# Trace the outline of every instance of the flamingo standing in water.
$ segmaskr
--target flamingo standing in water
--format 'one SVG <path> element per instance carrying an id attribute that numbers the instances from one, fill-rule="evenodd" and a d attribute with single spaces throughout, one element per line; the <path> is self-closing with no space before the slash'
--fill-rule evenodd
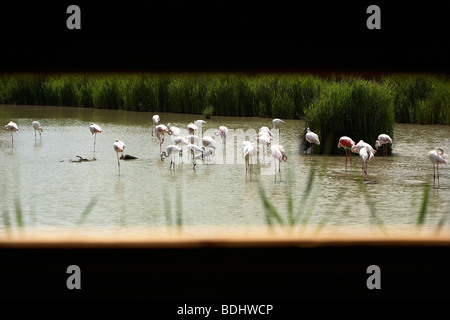
<path id="1" fill-rule="evenodd" d="M 120 154 L 121 152 L 123 157 L 123 152 L 125 147 L 125 144 L 121 141 L 117 139 L 116 139 L 114 143 L 113 144 L 114 150 L 115 150 L 117 155 L 118 165 L 119 177 L 120 175 L 120 167 L 119 152 Z"/>
<path id="2" fill-rule="evenodd" d="M 15 132 L 19 130 L 17 124 L 11 121 L 4 127 L 6 131 L 7 130 L 11 131 L 12 145 L 12 147 L 14 147 L 13 140 L 13 132 Z"/>
<path id="3" fill-rule="evenodd" d="M 219 131 L 216 131 L 215 134 L 216 136 L 220 136 L 225 147 L 226 145 L 226 140 L 228 133 L 228 128 L 225 126 L 220 126 L 219 129 Z"/>
<path id="4" fill-rule="evenodd" d="M 204 123 L 206 123 L 206 121 L 202 120 L 197 120 L 193 123 L 196 125 L 201 129 L 201 135 L 203 138 L 203 130 L 204 132 L 203 127 Z"/>
<path id="5" fill-rule="evenodd" d="M 245 160 L 246 168 L 246 179 L 248 171 L 250 171 L 250 178 L 253 171 L 253 163 L 252 159 L 257 153 L 257 149 L 254 143 L 250 143 L 249 141 L 244 141 L 243 144 L 243 155 Z"/>
<path id="6" fill-rule="evenodd" d="M 347 149 L 349 154 L 350 160 L 350 168 L 351 166 L 351 147 L 355 145 L 355 142 L 350 138 L 346 136 L 343 136 L 339 139 L 338 148 L 344 148 L 346 156 L 346 163 L 345 170 L 347 170 Z"/>
<path id="7" fill-rule="evenodd" d="M 362 175 L 366 177 L 368 177 L 367 172 L 367 163 L 374 158 L 374 154 L 371 149 L 367 146 L 361 148 L 359 154 L 361 159 L 362 165 Z"/>
<path id="8" fill-rule="evenodd" d="M 159 115 L 154 115 L 152 118 L 153 124 L 152 133 L 152 137 L 154 132 L 155 131 L 155 127 L 159 124 L 160 119 Z"/>
<path id="9" fill-rule="evenodd" d="M 392 145 L 392 140 L 389 135 L 385 134 L 381 134 L 378 136 L 378 140 L 376 140 L 375 145 L 375 146 L 378 151 L 378 147 L 383 146 L 383 156 L 387 155 L 387 143 L 391 143 Z"/>
<path id="10" fill-rule="evenodd" d="M 182 160 L 183 153 L 182 148 L 183 146 L 187 146 L 189 143 L 189 141 L 184 137 L 178 136 L 174 139 L 175 145 L 180 146 L 181 150 L 179 154 L 179 157 L 181 157 L 181 163 L 183 163 L 183 158 Z"/>
<path id="11" fill-rule="evenodd" d="M 270 147 L 271 143 L 271 141 L 274 139 L 265 131 L 260 131 L 259 133 L 255 135 L 255 138 L 258 144 L 262 144 L 263 154 L 263 163 L 265 163 L 265 159 L 266 151 L 265 146 Z"/>
<path id="12" fill-rule="evenodd" d="M 175 169 L 175 162 L 173 158 L 173 154 L 176 152 L 180 152 L 181 150 L 181 148 L 175 145 L 171 145 L 167 146 L 167 153 L 166 151 L 162 151 L 161 156 L 161 162 L 164 159 L 162 158 L 171 156 L 171 161 L 169 169 L 171 169 L 173 163 L 173 169 Z"/>
<path id="13" fill-rule="evenodd" d="M 101 129 L 97 124 L 91 123 L 90 124 L 90 128 L 89 126 L 90 131 L 94 136 L 94 151 L 95 153 L 96 138 L 96 134 L 103 131 Z"/>
<path id="14" fill-rule="evenodd" d="M 212 149 L 216 149 L 216 145 L 215 141 L 212 137 L 208 136 L 206 136 L 202 138 L 202 145 L 206 148 L 206 152 L 208 152 L 212 147 Z M 208 161 L 210 161 L 210 153 L 207 157 Z"/>
<path id="15" fill-rule="evenodd" d="M 43 129 L 41 127 L 39 122 L 38 121 L 34 121 L 33 120 L 32 125 L 35 131 L 35 140 L 36 138 L 36 131 L 39 131 L 40 137 L 41 138 L 42 138 L 41 133 L 42 131 L 43 133 Z"/>
<path id="16" fill-rule="evenodd" d="M 309 126 L 307 129 L 306 137 L 305 135 L 306 140 L 310 143 L 310 153 L 312 159 L 313 149 L 313 143 L 320 145 L 320 141 L 318 135 L 310 130 Z"/>
<path id="17" fill-rule="evenodd" d="M 373 147 L 369 144 L 365 142 L 362 140 L 361 139 L 358 143 L 351 147 L 351 152 L 359 154 L 361 149 L 365 147 L 369 148 L 370 152 L 374 154 L 376 154 L 377 151 L 373 149 Z"/>
<path id="18" fill-rule="evenodd" d="M 280 130 L 279 126 L 283 123 L 284 123 L 284 121 L 280 119 L 276 118 L 272 120 L 273 124 L 273 129 L 278 129 L 279 131 L 280 134 Z"/>
<path id="19" fill-rule="evenodd" d="M 276 161 L 280 162 L 279 163 L 279 165 L 278 169 L 280 177 L 280 182 L 281 180 L 281 163 L 282 161 L 286 162 L 287 160 L 287 156 L 284 149 L 281 145 L 274 145 L 272 146 L 271 147 L 271 152 L 273 159 L 274 157 L 275 173 L 275 182 L 276 180 Z"/>
<path id="20" fill-rule="evenodd" d="M 191 123 L 187 125 L 188 130 L 190 135 L 194 135 L 196 130 L 197 132 L 198 130 L 198 126 L 191 122 Z"/>
<path id="21" fill-rule="evenodd" d="M 169 128 L 168 130 L 167 126 L 161 124 L 155 127 L 155 133 L 160 142 L 160 154 L 161 152 L 161 145 L 163 144 L 164 140 L 164 135 L 165 133 L 169 133 Z"/>
<path id="22" fill-rule="evenodd" d="M 202 154 L 202 160 L 204 157 L 205 151 L 205 147 L 203 147 L 201 148 L 194 144 L 188 144 L 187 146 L 191 151 L 193 155 L 193 170 L 195 170 L 196 164 L 196 160 L 195 162 L 196 157 L 195 156 L 195 152 L 201 152 Z"/>
<path id="23" fill-rule="evenodd" d="M 170 125 L 172 124 L 170 123 L 169 122 L 167 126 L 169 131 L 168 134 L 171 135 L 172 135 L 176 137 L 180 135 L 180 129 L 178 127 Z"/>
<path id="24" fill-rule="evenodd" d="M 428 152 L 428 156 L 430 160 L 433 164 L 433 188 L 435 188 L 435 179 L 437 175 L 437 188 L 439 188 L 439 176 L 438 165 L 439 163 L 443 163 L 448 164 L 448 161 L 444 158 L 447 156 L 442 148 L 435 148 L 437 149 Z M 436 171 L 437 169 L 437 173 L 436 175 Z M 436 169 L 435 167 L 436 164 Z"/>

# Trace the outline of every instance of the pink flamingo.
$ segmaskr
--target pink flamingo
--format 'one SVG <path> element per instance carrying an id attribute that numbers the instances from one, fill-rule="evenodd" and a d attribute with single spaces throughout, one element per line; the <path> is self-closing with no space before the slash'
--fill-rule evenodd
<path id="1" fill-rule="evenodd" d="M 39 131 L 40 137 L 41 138 L 42 138 L 41 133 L 42 131 L 43 133 L 43 129 L 41 127 L 39 122 L 38 121 L 34 121 L 33 120 L 32 125 L 35 131 L 35 140 L 36 138 L 36 131 Z"/>
<path id="2" fill-rule="evenodd" d="M 378 147 L 383 146 L 383 156 L 387 155 L 387 143 L 391 143 L 392 145 L 392 139 L 386 134 L 381 134 L 378 136 L 378 140 L 376 140 L 375 145 L 375 146 L 378 151 Z"/>
<path id="3" fill-rule="evenodd" d="M 162 150 L 161 144 L 162 145 L 164 141 L 164 135 L 165 133 L 169 133 L 169 130 L 167 126 L 161 124 L 155 127 L 155 131 L 156 135 L 160 142 L 160 154 Z"/>
<path id="4" fill-rule="evenodd" d="M 159 115 L 155 115 L 152 117 L 153 125 L 152 132 L 152 137 L 153 135 L 154 130 L 155 132 L 155 128 L 158 124 L 160 120 L 160 119 Z"/>
<path id="5" fill-rule="evenodd" d="M 14 147 L 13 140 L 13 132 L 15 132 L 19 130 L 17 124 L 11 121 L 4 127 L 6 131 L 7 130 L 11 131 L 12 143 L 12 147 Z"/>
<path id="6" fill-rule="evenodd" d="M 216 131 L 215 134 L 216 136 L 220 136 L 225 147 L 226 145 L 226 140 L 228 133 L 228 128 L 225 126 L 220 126 L 219 129 L 219 131 Z"/>
<path id="7" fill-rule="evenodd" d="M 114 150 L 115 150 L 117 155 L 118 165 L 119 177 L 120 175 L 120 167 L 119 152 L 120 154 L 121 152 L 123 157 L 123 152 L 125 147 L 125 144 L 121 141 L 117 139 L 116 139 L 114 143 L 113 144 Z"/>
<path id="8" fill-rule="evenodd" d="M 362 165 L 362 175 L 366 177 L 368 177 L 367 172 L 367 163 L 374 158 L 374 154 L 369 147 L 366 146 L 362 148 L 361 149 L 359 153 L 361 159 Z"/>
<path id="9" fill-rule="evenodd" d="M 243 144 L 243 155 L 245 160 L 246 166 L 246 179 L 248 171 L 250 171 L 250 178 L 253 171 L 253 163 L 252 159 L 257 153 L 257 149 L 254 143 L 250 143 L 249 141 L 244 141 Z"/>
<path id="10" fill-rule="evenodd" d="M 433 188 L 435 188 L 435 179 L 437 175 L 438 186 L 436 187 L 439 188 L 439 176 L 438 165 L 439 163 L 443 163 L 448 164 L 448 161 L 444 158 L 447 156 L 442 148 L 435 148 L 437 149 L 428 152 L 428 156 L 430 160 L 433 164 Z M 436 164 L 436 168 L 435 170 L 435 166 Z M 436 171 L 437 169 L 437 173 L 436 175 Z"/>
<path id="11" fill-rule="evenodd" d="M 274 145 L 272 146 L 271 147 L 271 152 L 273 159 L 274 157 L 275 173 L 275 183 L 276 181 L 276 171 L 277 173 L 276 166 L 276 162 L 278 159 L 279 164 L 278 171 L 279 171 L 280 179 L 281 182 L 281 163 L 282 161 L 285 162 L 287 161 L 287 156 L 284 149 L 281 145 Z"/>
<path id="12" fill-rule="evenodd" d="M 318 135 L 310 130 L 309 126 L 307 129 L 306 137 L 305 135 L 306 140 L 310 143 L 310 153 L 312 159 L 313 149 L 313 143 L 320 145 L 320 141 Z"/>
<path id="13" fill-rule="evenodd" d="M 94 151 L 95 153 L 96 138 L 96 134 L 102 132 L 101 128 L 97 124 L 91 123 L 90 124 L 90 128 L 89 126 L 90 131 L 94 136 Z"/>
<path id="14" fill-rule="evenodd" d="M 338 148 L 344 148 L 346 156 L 346 163 L 345 170 L 347 170 L 347 149 L 350 156 L 350 168 L 351 166 L 351 147 L 355 145 L 355 142 L 350 138 L 346 136 L 343 136 L 339 139 Z"/>

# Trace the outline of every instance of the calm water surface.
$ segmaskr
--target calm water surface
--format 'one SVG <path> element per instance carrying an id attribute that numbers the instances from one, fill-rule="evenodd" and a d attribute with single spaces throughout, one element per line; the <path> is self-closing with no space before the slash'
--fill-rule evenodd
<path id="1" fill-rule="evenodd" d="M 255 159 L 254 173 L 251 180 L 245 178 L 245 166 L 241 154 L 242 138 L 263 126 L 272 127 L 271 119 L 258 118 L 212 117 L 204 126 L 204 135 L 213 135 L 219 145 L 209 165 L 199 160 L 195 172 L 186 151 L 181 165 L 177 156 L 175 170 L 169 170 L 170 159 L 160 160 L 158 139 L 152 136 L 152 113 L 60 107 L 22 106 L 1 106 L 0 111 L 1 124 L 5 125 L 11 120 L 18 124 L 20 130 L 14 134 L 14 148 L 11 147 L 11 133 L 2 129 L 0 136 L 0 174 L 1 206 L 0 233 L 4 232 L 6 224 L 15 225 L 17 208 L 23 213 L 23 225 L 33 227 L 74 227 L 93 198 L 95 203 L 82 225 L 105 230 L 112 230 L 124 227 L 161 226 L 176 222 L 177 216 L 182 218 L 182 225 L 233 225 L 246 226 L 264 225 L 266 221 L 258 188 L 260 184 L 282 216 L 287 217 L 287 193 L 291 191 L 294 199 L 294 212 L 302 212 L 305 220 L 308 224 L 345 225 L 372 225 L 377 223 L 374 214 L 386 225 L 414 225 L 417 221 L 425 186 L 431 182 L 433 170 L 426 153 L 438 146 L 450 153 L 450 127 L 397 124 L 394 133 L 393 156 L 385 158 L 378 156 L 370 162 L 368 168 L 369 180 L 358 183 L 361 172 L 359 157 L 353 154 L 353 170 L 344 171 L 345 156 L 311 156 L 300 153 L 300 133 L 303 128 L 303 121 L 287 119 L 276 139 L 287 150 L 288 162 L 282 164 L 281 182 L 275 181 L 273 161 L 269 153 L 263 158 Z M 431 189 L 426 225 L 436 225 L 449 212 L 450 194 L 449 166 L 439 166 L 441 189 Z M 187 134 L 186 125 L 203 116 L 159 113 L 162 123 L 180 127 Z M 125 142 L 125 154 L 137 156 L 137 160 L 121 161 L 121 176 L 118 175 L 117 158 L 112 145 L 116 138 Z M 213 132 L 221 125 L 226 125 L 231 131 L 225 151 L 221 141 Z M 94 139 L 89 130 L 90 121 L 99 124 L 103 131 L 97 135 L 94 153 Z M 42 140 L 35 134 L 31 124 L 33 120 L 39 121 L 44 130 Z M 303 198 L 311 171 L 314 177 L 311 192 Z M 97 161 L 73 163 L 77 155 Z M 171 137 L 166 135 L 163 149 L 172 143 Z M 357 142 L 359 137 L 351 137 Z"/>

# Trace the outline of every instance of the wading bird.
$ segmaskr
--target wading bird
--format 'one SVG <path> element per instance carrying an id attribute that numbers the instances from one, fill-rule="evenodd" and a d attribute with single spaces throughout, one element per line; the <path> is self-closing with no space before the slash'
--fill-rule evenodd
<path id="1" fill-rule="evenodd" d="M 307 129 L 306 137 L 305 135 L 306 140 L 310 143 L 310 153 L 312 159 L 313 149 L 313 143 L 320 145 L 320 141 L 318 135 L 310 130 L 309 126 Z"/>
<path id="2" fill-rule="evenodd" d="M 173 169 L 175 169 L 175 162 L 173 158 L 174 153 L 182 151 L 181 150 L 181 148 L 175 145 L 171 145 L 167 146 L 167 153 L 166 151 L 162 151 L 161 156 L 161 161 L 163 161 L 164 157 L 167 157 L 171 156 L 171 160 L 169 169 L 171 169 L 173 163 Z"/>
<path id="3" fill-rule="evenodd" d="M 181 159 L 181 163 L 183 163 L 183 158 L 182 160 L 183 153 L 182 148 L 183 150 L 183 146 L 187 146 L 189 143 L 189 142 L 185 137 L 177 136 L 174 140 L 175 145 L 179 146 L 181 149 L 180 154 L 179 152 L 179 156 Z"/>
<path id="4" fill-rule="evenodd" d="M 368 147 L 371 153 L 376 154 L 376 149 L 375 151 L 371 145 L 367 143 L 362 140 L 361 139 L 358 143 L 351 147 L 351 152 L 358 154 L 359 154 L 361 149 L 365 147 Z"/>
<path id="5" fill-rule="evenodd" d="M 152 132 L 152 137 L 154 132 L 155 131 L 155 127 L 159 124 L 160 119 L 159 115 L 154 115 L 152 118 L 153 123 Z"/>
<path id="6" fill-rule="evenodd" d="M 255 135 L 254 137 L 256 140 L 258 144 L 262 144 L 263 154 L 263 161 L 265 164 L 266 147 L 270 147 L 271 143 L 271 142 L 273 139 L 266 131 L 262 131 Z"/>
<path id="7" fill-rule="evenodd" d="M 203 138 L 203 131 L 204 131 L 203 127 L 206 122 L 207 121 L 201 120 L 198 120 L 194 121 L 194 124 L 198 126 L 198 128 L 201 128 L 201 135 Z"/>
<path id="8" fill-rule="evenodd" d="M 95 153 L 96 139 L 96 134 L 102 132 L 101 128 L 97 124 L 91 123 L 90 122 L 90 126 L 89 128 L 92 135 L 93 133 L 94 137 L 94 151 Z"/>
<path id="9" fill-rule="evenodd" d="M 202 138 L 202 145 L 206 148 L 206 152 L 208 152 L 212 147 L 212 149 L 216 149 L 216 145 L 215 141 L 212 137 L 208 136 L 206 136 Z M 207 157 L 207 159 L 210 163 L 210 153 Z"/>
<path id="10" fill-rule="evenodd" d="M 191 122 L 191 123 L 188 124 L 187 127 L 190 135 L 194 135 L 196 130 L 197 132 L 198 130 L 198 126 Z"/>
<path id="11" fill-rule="evenodd" d="M 180 135 L 180 129 L 178 127 L 170 125 L 172 124 L 170 123 L 169 122 L 167 126 L 169 131 L 168 134 L 171 135 L 172 135 L 176 137 Z"/>
<path id="12" fill-rule="evenodd" d="M 272 120 L 273 124 L 273 129 L 278 129 L 280 133 L 280 129 L 279 127 L 283 122 L 284 124 L 284 121 L 280 119 L 276 118 Z"/>
<path id="13" fill-rule="evenodd" d="M 276 161 L 280 162 L 279 163 L 278 169 L 280 177 L 280 182 L 281 180 L 281 170 L 280 166 L 282 161 L 286 162 L 287 160 L 287 156 L 284 149 L 281 145 L 275 145 L 271 146 L 271 152 L 273 159 L 274 157 L 275 175 L 275 182 L 276 180 L 276 171 L 277 173 L 276 166 Z"/>
<path id="14" fill-rule="evenodd" d="M 192 160 L 193 158 L 193 170 L 195 170 L 196 164 L 196 160 L 195 162 L 196 157 L 195 156 L 195 152 L 201 152 L 202 154 L 202 160 L 204 157 L 205 151 L 205 147 L 203 147 L 201 148 L 194 144 L 188 144 L 187 146 L 191 151 L 193 155 Z"/>
<path id="15" fill-rule="evenodd" d="M 41 136 L 41 132 L 43 132 L 43 129 L 41 127 L 39 122 L 38 121 L 34 121 L 33 120 L 32 125 L 35 131 L 35 140 L 36 138 L 36 131 L 39 131 L 40 137 L 41 138 L 42 138 Z"/>
<path id="16" fill-rule="evenodd" d="M 375 145 L 375 146 L 378 151 L 378 147 L 382 146 L 383 148 L 383 156 L 387 155 L 387 143 L 391 143 L 392 145 L 392 140 L 389 135 L 385 134 L 381 134 L 378 136 L 378 140 L 376 140 Z"/>
<path id="17" fill-rule="evenodd" d="M 166 126 L 161 124 L 155 127 L 155 133 L 158 139 L 159 139 L 160 145 L 160 154 L 161 152 L 161 145 L 163 144 L 164 140 L 164 134 L 169 132 L 169 130 Z"/>
<path id="18" fill-rule="evenodd" d="M 447 156 L 442 148 L 435 148 L 437 149 L 428 152 L 428 156 L 430 160 L 433 164 L 433 188 L 435 188 L 435 180 L 437 175 L 437 177 L 437 188 L 439 188 L 439 174 L 438 165 L 439 163 L 443 163 L 448 164 L 448 161 L 445 159 Z M 436 164 L 436 169 L 435 167 Z M 437 170 L 437 174 L 436 173 Z"/>
<path id="19" fill-rule="evenodd" d="M 350 138 L 346 136 L 343 136 L 339 139 L 338 148 L 344 148 L 346 156 L 346 161 L 345 170 L 347 170 L 347 149 L 350 159 L 350 168 L 351 166 L 351 147 L 355 145 L 355 142 Z"/>
<path id="20" fill-rule="evenodd" d="M 13 132 L 15 132 L 19 130 L 17 124 L 11 121 L 4 127 L 6 131 L 7 130 L 11 131 L 12 144 L 12 148 L 14 146 L 13 141 Z"/>
<path id="21" fill-rule="evenodd" d="M 114 150 L 115 150 L 117 155 L 118 165 L 119 177 L 120 175 L 120 167 L 119 152 L 120 154 L 121 152 L 123 157 L 123 152 L 125 147 L 125 144 L 121 141 L 117 139 L 116 139 L 114 143 L 113 144 Z"/>
<path id="22" fill-rule="evenodd" d="M 250 171 L 250 180 L 252 175 L 253 169 L 253 163 L 252 159 L 257 153 L 257 149 L 254 143 L 250 143 L 249 141 L 244 141 L 243 144 L 243 155 L 245 160 L 246 168 L 246 177 L 247 179 L 248 171 Z"/>
<path id="23" fill-rule="evenodd" d="M 371 149 L 367 146 L 366 146 L 362 148 L 361 147 L 359 154 L 361 159 L 362 165 L 362 175 L 366 177 L 368 177 L 367 172 L 367 163 L 374 158 L 374 154 Z"/>
<path id="24" fill-rule="evenodd" d="M 228 128 L 225 126 L 220 126 L 219 129 L 219 131 L 216 131 L 215 134 L 216 136 L 220 136 L 225 147 L 226 145 L 226 140 L 228 133 Z"/>

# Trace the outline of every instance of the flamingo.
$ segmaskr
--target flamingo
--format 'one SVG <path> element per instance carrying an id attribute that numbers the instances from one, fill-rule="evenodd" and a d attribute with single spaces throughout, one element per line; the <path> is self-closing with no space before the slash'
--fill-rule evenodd
<path id="1" fill-rule="evenodd" d="M 32 125 L 35 131 L 35 140 L 36 138 L 36 131 L 39 131 L 40 137 L 41 138 L 42 138 L 41 136 L 41 132 L 43 132 L 43 129 L 41 127 L 39 122 L 38 121 L 34 121 L 33 120 Z"/>
<path id="2" fill-rule="evenodd" d="M 203 159 L 205 151 L 205 147 L 203 147 L 201 148 L 194 144 L 188 144 L 187 146 L 191 151 L 193 154 L 193 170 L 195 170 L 196 165 L 195 156 L 195 152 L 201 152 L 202 154 L 202 159 Z"/>
<path id="3" fill-rule="evenodd" d="M 117 155 L 118 165 L 119 177 L 120 175 L 120 166 L 119 153 L 122 153 L 122 157 L 123 157 L 123 153 L 125 146 L 125 144 L 121 141 L 117 139 L 116 139 L 114 143 L 113 144 L 114 150 L 115 150 Z"/>
<path id="4" fill-rule="evenodd" d="M 189 143 L 189 141 L 184 137 L 178 136 L 174 139 L 175 145 L 180 146 L 181 150 L 180 153 L 180 157 L 182 157 L 183 151 L 182 153 L 182 148 L 183 146 L 187 146 Z"/>
<path id="5" fill-rule="evenodd" d="M 160 119 L 159 115 L 155 115 L 152 117 L 153 125 L 152 132 L 152 137 L 153 135 L 154 130 L 155 132 L 155 128 L 158 124 L 160 120 Z"/>
<path id="6" fill-rule="evenodd" d="M 437 188 L 439 188 L 439 176 L 438 165 L 439 163 L 443 163 L 448 164 L 448 161 L 444 158 L 447 156 L 442 148 L 435 148 L 437 149 L 428 152 L 428 156 L 430 160 L 433 164 L 433 188 L 435 188 L 435 184 L 436 172 L 437 169 L 437 178 L 438 184 Z M 436 168 L 435 170 L 435 166 L 436 164 Z"/>
<path id="7" fill-rule="evenodd" d="M 220 136 L 222 139 L 224 145 L 226 146 L 226 140 L 228 132 L 228 128 L 225 126 L 220 126 L 219 129 L 219 131 L 216 131 L 215 134 L 216 136 Z"/>
<path id="8" fill-rule="evenodd" d="M 386 155 L 387 157 L 387 143 L 391 143 L 392 145 L 392 140 L 389 135 L 385 134 L 381 134 L 378 136 L 378 140 L 376 140 L 375 145 L 375 146 L 378 151 L 378 147 L 383 146 L 383 156 Z"/>
<path id="9" fill-rule="evenodd" d="M 160 142 L 160 153 L 161 151 L 161 145 L 163 144 L 164 140 L 164 133 L 169 133 L 169 128 L 168 130 L 167 126 L 161 124 L 155 127 L 155 131 L 156 135 Z"/>
<path id="10" fill-rule="evenodd" d="M 167 147 L 167 153 L 166 151 L 162 151 L 161 156 L 161 161 L 163 161 L 164 157 L 167 157 L 171 156 L 171 161 L 169 169 L 171 169 L 173 163 L 173 167 L 175 170 L 175 162 L 173 158 L 173 153 L 181 151 L 181 148 L 175 145 L 170 145 L 168 146 Z"/>
<path id="11" fill-rule="evenodd" d="M 198 126 L 191 122 L 187 127 L 189 131 L 189 134 L 194 135 L 196 130 L 198 130 Z"/>
<path id="12" fill-rule="evenodd" d="M 94 136 L 94 151 L 95 153 L 96 138 L 96 134 L 103 131 L 101 129 L 97 124 L 91 123 L 90 124 L 90 128 L 89 126 L 90 131 Z"/>
<path id="13" fill-rule="evenodd" d="M 318 135 L 310 130 L 309 126 L 307 129 L 306 137 L 305 135 L 306 140 L 310 143 L 310 153 L 312 159 L 313 149 L 313 143 L 320 145 L 320 143 Z"/>
<path id="14" fill-rule="evenodd" d="M 362 140 L 361 139 L 358 143 L 351 147 L 351 152 L 359 154 L 361 149 L 365 147 L 368 147 L 371 153 L 376 154 L 377 151 L 373 149 L 373 147 L 369 144 L 365 142 Z"/>
<path id="15" fill-rule="evenodd" d="M 202 144 L 206 149 L 207 153 L 211 148 L 216 149 L 216 145 L 215 141 L 212 137 L 208 136 L 206 136 L 202 138 Z M 210 161 L 210 153 L 208 156 L 208 160 Z"/>
<path id="16" fill-rule="evenodd" d="M 175 137 L 179 136 L 180 132 L 180 129 L 178 127 L 170 125 L 172 124 L 170 123 L 169 122 L 167 126 L 169 130 L 168 134 L 170 135 L 177 136 Z"/>
<path id="17" fill-rule="evenodd" d="M 367 146 L 361 148 L 359 154 L 361 159 L 362 165 L 362 171 L 363 177 L 365 173 L 366 178 L 367 176 L 367 163 L 374 158 L 374 154 L 371 149 Z"/>
<path id="18" fill-rule="evenodd" d="M 344 148 L 346 156 L 346 163 L 345 170 L 347 170 L 347 150 L 349 151 L 350 163 L 350 168 L 351 166 L 351 147 L 355 145 L 355 142 L 350 138 L 346 136 L 342 136 L 339 140 L 338 146 L 336 147 L 340 148 Z"/>
<path id="19" fill-rule="evenodd" d="M 273 139 L 267 132 L 263 131 L 255 135 L 255 139 L 256 139 L 258 144 L 262 144 L 263 148 L 263 162 L 265 162 L 265 155 L 266 153 L 265 146 L 270 147 L 271 143 L 271 142 Z"/>
<path id="20" fill-rule="evenodd" d="M 280 169 L 281 163 L 282 161 L 286 162 L 287 160 L 287 156 L 284 149 L 281 145 L 274 145 L 272 146 L 271 147 L 271 152 L 273 159 L 274 157 L 275 171 L 275 182 L 276 180 L 276 163 L 277 159 L 279 163 L 279 167 L 278 169 L 280 177 L 280 181 L 281 179 L 281 167 Z"/>
<path id="21" fill-rule="evenodd" d="M 265 132 L 271 136 L 269 137 L 273 137 L 273 133 L 272 132 L 268 127 L 264 126 L 259 129 L 259 133 L 261 133 Z"/>
<path id="22" fill-rule="evenodd" d="M 246 168 L 246 179 L 248 171 L 250 171 L 250 178 L 253 171 L 253 165 L 252 160 L 253 156 L 255 156 L 257 152 L 257 149 L 254 143 L 250 143 L 249 141 L 244 141 L 243 144 L 243 155 L 245 160 Z"/>
<path id="23" fill-rule="evenodd" d="M 19 130 L 17 124 L 11 121 L 4 127 L 6 131 L 7 130 L 11 131 L 12 145 L 12 147 L 14 147 L 13 140 L 13 132 L 15 132 Z"/>
<path id="24" fill-rule="evenodd" d="M 194 124 L 198 126 L 200 129 L 201 127 L 201 133 L 203 138 L 203 124 L 207 122 L 203 120 L 197 120 L 193 122 L 195 123 Z"/>
<path id="25" fill-rule="evenodd" d="M 276 118 L 272 120 L 273 124 L 273 129 L 279 128 L 278 129 L 280 134 L 280 132 L 279 126 L 283 123 L 284 123 L 284 121 L 280 119 Z"/>

